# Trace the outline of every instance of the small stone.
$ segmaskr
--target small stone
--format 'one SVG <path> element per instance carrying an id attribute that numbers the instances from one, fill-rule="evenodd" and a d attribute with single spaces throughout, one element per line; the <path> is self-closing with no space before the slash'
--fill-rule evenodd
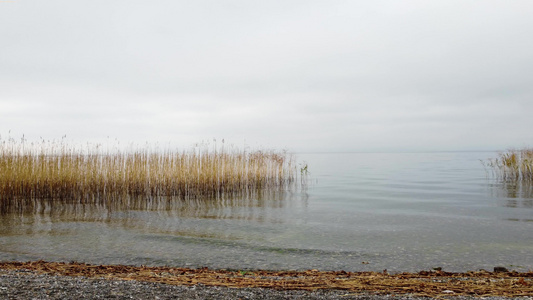
<path id="1" fill-rule="evenodd" d="M 495 267 L 494 268 L 494 272 L 509 272 L 509 270 L 507 268 L 499 266 Z"/>

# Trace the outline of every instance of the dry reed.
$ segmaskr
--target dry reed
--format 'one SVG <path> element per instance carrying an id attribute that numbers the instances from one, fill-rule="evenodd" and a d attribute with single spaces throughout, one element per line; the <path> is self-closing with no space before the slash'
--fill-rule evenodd
<path id="1" fill-rule="evenodd" d="M 23 139 L 19 142 L 11 138 L 0 142 L 0 207 L 40 199 L 50 199 L 86 203 L 107 201 L 116 202 L 131 198 L 141 198 L 147 201 L 160 197 L 167 197 L 187 199 L 212 198 L 249 195 L 259 190 L 272 189 L 285 189 L 295 183 L 297 174 L 293 157 L 285 151 L 255 151 L 249 152 L 232 147 L 201 145 L 182 152 L 146 147 L 138 149 L 120 150 L 116 148 L 112 151 L 104 150 L 102 145 L 72 146 L 62 141 L 29 143 Z"/>
<path id="2" fill-rule="evenodd" d="M 483 164 L 490 168 L 495 176 L 504 181 L 511 182 L 518 182 L 533 181 L 533 148 L 525 148 L 519 150 L 511 149 L 504 153 L 499 153 L 498 158 L 490 159 Z"/>

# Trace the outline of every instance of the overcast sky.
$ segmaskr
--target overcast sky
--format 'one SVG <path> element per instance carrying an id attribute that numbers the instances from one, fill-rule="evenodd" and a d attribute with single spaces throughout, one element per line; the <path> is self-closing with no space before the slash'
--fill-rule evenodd
<path id="1" fill-rule="evenodd" d="M 29 140 L 66 138 L 75 142 L 117 140 L 123 143 L 157 142 L 175 147 L 189 147 L 195 143 L 215 138 L 232 144 L 297 151 L 381 151 L 504 150 L 509 147 L 533 146 L 533 1 L 485 0 L 399 1 L 271 0 L 265 1 L 89 0 L 13 0 L 0 2 L 0 133 L 2 138 L 24 136 Z"/>

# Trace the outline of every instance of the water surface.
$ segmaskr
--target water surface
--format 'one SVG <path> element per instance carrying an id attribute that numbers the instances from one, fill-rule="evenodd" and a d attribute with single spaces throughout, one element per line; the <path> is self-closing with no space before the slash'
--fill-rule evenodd
<path id="1" fill-rule="evenodd" d="M 521 271 L 533 270 L 533 193 L 530 185 L 506 184 L 490 178 L 479 160 L 497 156 L 489 152 L 463 152 L 459 153 L 350 153 L 298 154 L 298 160 L 307 162 L 311 174 L 309 188 L 282 192 L 271 192 L 248 199 L 236 199 L 184 201 L 163 201 L 135 208 L 119 206 L 40 203 L 31 212 L 0 215 L 0 260 L 32 260 L 75 261 L 103 264 L 169 265 L 176 266 L 245 269 L 308 269 L 362 271 L 366 270 L 415 271 L 437 267 L 450 271 L 491 269 L 495 266 L 503 266 Z"/>

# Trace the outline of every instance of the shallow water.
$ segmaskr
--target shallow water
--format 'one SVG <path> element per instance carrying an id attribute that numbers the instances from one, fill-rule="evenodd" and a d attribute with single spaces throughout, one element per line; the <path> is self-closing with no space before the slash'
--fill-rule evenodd
<path id="1" fill-rule="evenodd" d="M 309 187 L 305 190 L 268 193 L 251 199 L 237 199 L 166 202 L 155 203 L 143 209 L 73 204 L 51 208 L 49 203 L 42 204 L 31 212 L 0 215 L 0 260 L 33 260 L 76 261 L 104 264 L 162 265 L 242 269 L 309 269 L 362 271 L 366 270 L 415 271 L 440 267 L 448 271 L 461 271 L 485 269 L 501 266 L 522 271 L 533 269 L 533 194 L 531 186 L 504 184 L 489 177 L 479 160 L 494 157 L 497 153 L 481 152 L 448 153 L 381 153 L 299 154 L 297 159 L 308 163 L 311 174 Z"/>

